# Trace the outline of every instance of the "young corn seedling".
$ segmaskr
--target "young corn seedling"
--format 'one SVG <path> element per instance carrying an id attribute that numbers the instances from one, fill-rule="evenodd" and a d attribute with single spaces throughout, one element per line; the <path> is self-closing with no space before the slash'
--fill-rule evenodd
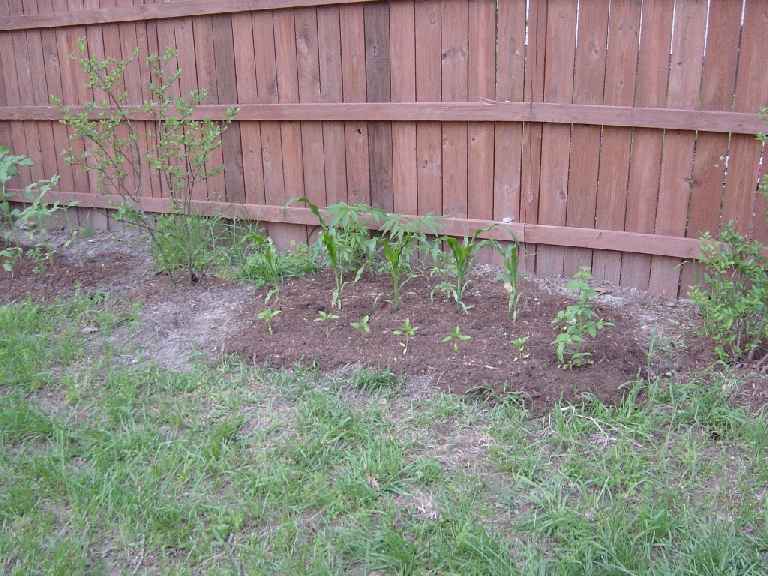
<path id="1" fill-rule="evenodd" d="M 559 311 L 551 324 L 560 330 L 553 343 L 558 364 L 565 369 L 571 369 L 587 365 L 592 362 L 591 353 L 584 351 L 583 347 L 587 337 L 596 337 L 599 332 L 613 324 L 598 317 L 593 308 L 593 301 L 597 292 L 588 284 L 591 276 L 587 268 L 582 268 L 568 284 L 568 288 L 577 295 L 577 302 Z"/>
<path id="2" fill-rule="evenodd" d="M 400 345 L 403 349 L 403 355 L 407 354 L 408 347 L 411 338 L 415 337 L 418 330 L 418 327 L 413 326 L 409 318 L 406 318 L 400 326 L 399 328 L 393 331 L 394 335 L 403 337 L 404 341 L 400 341 Z"/>
<path id="3" fill-rule="evenodd" d="M 444 336 L 441 340 L 442 343 L 451 343 L 454 352 L 459 352 L 459 347 L 462 342 L 466 342 L 472 340 L 471 336 L 463 334 L 458 324 L 448 335 Z"/>
<path id="4" fill-rule="evenodd" d="M 272 321 L 282 312 L 278 309 L 274 309 L 270 307 L 266 307 L 257 314 L 257 318 L 265 323 L 269 335 L 273 335 L 273 330 Z"/>
<path id="5" fill-rule="evenodd" d="M 527 359 L 530 355 L 527 349 L 527 343 L 530 337 L 526 335 L 513 339 L 511 343 L 515 350 L 517 354 L 514 360 L 516 361 L 520 359 Z"/>
<path id="6" fill-rule="evenodd" d="M 329 222 L 324 219 L 319 207 L 304 197 L 297 200 L 306 205 L 317 219 L 320 227 L 320 240 L 328 260 L 328 264 L 334 274 L 335 284 L 331 299 L 332 307 L 341 310 L 343 305 L 342 294 L 346 285 L 345 274 L 355 272 L 354 282 L 358 280 L 362 274 L 368 261 L 367 253 L 372 255 L 375 250 L 375 241 L 371 239 L 366 228 L 362 222 L 362 215 L 369 208 L 360 206 L 351 206 L 344 204 L 336 204 L 327 208 L 333 219 Z"/>
<path id="7" fill-rule="evenodd" d="M 513 242 L 500 251 L 503 257 L 503 267 L 501 273 L 504 288 L 507 294 L 508 302 L 508 314 L 510 319 L 515 323 L 519 313 L 519 308 L 521 296 L 519 288 L 519 276 L 518 272 L 519 254 L 519 243 Z"/>
<path id="8" fill-rule="evenodd" d="M 370 333 L 370 329 L 369 325 L 370 315 L 365 315 L 357 321 L 350 323 L 351 327 L 362 334 L 366 334 Z"/>
<path id="9" fill-rule="evenodd" d="M 486 240 L 480 240 L 478 235 L 491 229 L 492 227 L 479 229 L 470 237 L 464 237 L 461 241 L 457 238 L 446 236 L 440 238 L 434 243 L 432 255 L 435 263 L 432 274 L 437 274 L 444 279 L 432 291 L 433 295 L 436 291 L 442 292 L 445 296 L 454 300 L 459 311 L 467 313 L 471 307 L 464 302 L 464 296 L 470 283 L 470 275 L 473 265 L 473 259 L 478 250 L 492 243 Z M 444 252 L 441 246 L 443 244 L 447 245 L 448 251 Z"/>

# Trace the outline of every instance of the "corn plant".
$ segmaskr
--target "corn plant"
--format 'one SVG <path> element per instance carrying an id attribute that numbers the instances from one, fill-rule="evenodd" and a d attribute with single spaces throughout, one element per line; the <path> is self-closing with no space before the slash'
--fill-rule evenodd
<path id="1" fill-rule="evenodd" d="M 367 207 L 336 204 L 325 209 L 332 217 L 327 222 L 320 209 L 305 196 L 297 200 L 306 205 L 317 219 L 320 227 L 320 241 L 335 279 L 335 285 L 331 299 L 332 308 L 343 309 L 343 290 L 347 283 L 345 275 L 354 273 L 353 283 L 359 279 L 369 261 L 368 255 L 375 253 L 375 240 L 371 239 L 367 229 L 363 222 L 363 217 L 367 212 Z"/>
<path id="2" fill-rule="evenodd" d="M 591 354 L 583 349 L 587 337 L 596 337 L 599 332 L 612 324 L 598 317 L 593 308 L 593 301 L 597 293 L 589 283 L 591 275 L 587 268 L 583 268 L 568 282 L 568 289 L 575 293 L 577 297 L 576 303 L 568 306 L 564 309 L 559 311 L 552 323 L 559 331 L 553 343 L 558 363 L 562 368 L 571 369 L 592 363 Z"/>
<path id="3" fill-rule="evenodd" d="M 501 277 L 508 301 L 508 316 L 515 323 L 519 313 L 519 308 L 521 296 L 519 288 L 519 275 L 518 271 L 519 255 L 519 244 L 513 241 L 500 251 L 503 257 L 503 265 L 501 273 Z"/>
<path id="4" fill-rule="evenodd" d="M 441 343 L 450 343 L 454 352 L 459 352 L 459 347 L 462 342 L 466 342 L 472 340 L 471 336 L 463 334 L 458 324 L 452 331 L 441 339 Z"/>
<path id="5" fill-rule="evenodd" d="M 402 336 L 404 340 L 400 342 L 400 346 L 404 349 L 402 354 L 406 356 L 410 340 L 415 337 L 418 330 L 418 327 L 413 326 L 409 318 L 406 318 L 398 329 L 394 330 L 393 334 L 397 336 Z"/>
<path id="6" fill-rule="evenodd" d="M 357 331 L 363 334 L 367 334 L 370 333 L 370 328 L 369 323 L 370 317 L 369 315 L 365 315 L 357 321 L 351 322 L 350 326 Z"/>
<path id="7" fill-rule="evenodd" d="M 266 307 L 257 314 L 257 318 L 265 323 L 269 335 L 273 335 L 273 327 L 272 323 L 275 318 L 280 314 L 281 314 L 281 310 L 272 308 L 270 307 Z"/>
<path id="8" fill-rule="evenodd" d="M 480 240 L 478 235 L 491 229 L 493 227 L 486 227 L 475 231 L 471 237 L 465 237 L 461 240 L 455 237 L 445 236 L 438 239 L 433 245 L 432 256 L 434 264 L 432 273 L 438 275 L 443 279 L 432 291 L 432 295 L 436 292 L 441 292 L 447 297 L 453 299 L 459 311 L 467 313 L 471 307 L 464 302 L 464 296 L 470 283 L 470 274 L 472 270 L 474 256 L 482 248 L 493 243 L 487 240 Z M 448 247 L 447 251 L 442 251 L 442 244 Z"/>

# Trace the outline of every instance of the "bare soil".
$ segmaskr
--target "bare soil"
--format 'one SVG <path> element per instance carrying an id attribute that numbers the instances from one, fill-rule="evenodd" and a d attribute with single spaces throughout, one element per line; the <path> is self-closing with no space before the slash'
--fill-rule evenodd
<path id="1" fill-rule="evenodd" d="M 286 368 L 298 363 L 314 364 L 329 372 L 354 366 L 390 369 L 412 384 L 483 397 L 516 394 L 538 413 L 560 399 L 574 400 L 590 393 L 609 403 L 620 399 L 633 379 L 649 374 L 683 374 L 712 363 L 711 347 L 695 333 L 699 322 L 694 307 L 686 301 L 664 302 L 636 292 L 599 286 L 597 314 L 614 324 L 586 346 L 594 358 L 591 366 L 567 371 L 557 366 L 553 351 L 554 330 L 550 322 L 556 311 L 572 301 L 561 280 L 536 279 L 523 282 L 524 301 L 516 324 L 506 316 L 506 297 L 493 269 L 475 276 L 466 300 L 472 307 L 469 314 L 460 313 L 452 303 L 431 295 L 432 278 L 416 278 L 404 288 L 402 307 L 395 311 L 389 302 L 389 284 L 386 276 L 365 277 L 345 289 L 343 311 L 329 309 L 333 280 L 328 272 L 287 281 L 277 304 L 282 313 L 275 319 L 273 336 L 256 316 L 264 306 L 265 291 L 246 284 L 205 277 L 195 286 L 154 273 L 145 237 L 131 232 L 99 232 L 95 236 L 57 244 L 57 251 L 40 272 L 32 259 L 23 258 L 12 274 L 0 270 L 0 304 L 28 299 L 44 302 L 81 293 L 103 292 L 115 300 L 141 304 L 139 322 L 105 335 L 88 333 L 94 347 L 106 341 L 127 363 L 149 360 L 168 368 L 183 370 L 197 359 L 214 361 L 224 354 L 238 354 L 251 362 Z M 734 401 L 757 409 L 768 402 L 767 376 L 745 369 L 740 374 L 743 383 L 733 394 Z M 419 330 L 403 355 L 402 338 L 393 333 L 407 317 Z M 472 339 L 461 343 L 457 352 L 440 340 L 457 326 Z M 349 325 L 369 314 L 370 334 L 361 334 Z M 320 311 L 337 313 L 340 319 L 323 322 L 315 321 Z M 518 353 L 511 341 L 527 335 L 525 353 Z"/>

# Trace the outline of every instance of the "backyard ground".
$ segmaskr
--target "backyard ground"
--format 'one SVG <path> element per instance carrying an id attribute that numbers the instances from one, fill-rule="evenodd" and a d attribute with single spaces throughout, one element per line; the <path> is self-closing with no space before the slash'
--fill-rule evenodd
<path id="1" fill-rule="evenodd" d="M 329 313 L 330 278 L 324 273 L 289 280 L 280 292 L 272 337 L 257 318 L 267 291 L 246 283 L 205 277 L 194 286 L 154 273 L 146 242 L 138 233 L 99 233 L 68 240 L 47 263 L 26 258 L 12 275 L 0 271 L 0 570 L 9 574 L 625 574 L 738 575 L 765 574 L 768 563 L 768 425 L 765 419 L 766 377 L 746 370 L 710 370 L 710 349 L 695 333 L 696 311 L 686 302 L 672 304 L 609 288 L 601 290 L 597 312 L 615 325 L 592 345 L 594 365 L 566 372 L 553 359 L 551 318 L 569 299 L 561 282 L 530 281 L 518 322 L 507 320 L 503 291 L 490 270 L 477 275 L 467 302 L 474 306 L 468 316 L 431 295 L 427 277 L 406 284 L 403 306 L 395 312 L 386 301 L 387 281 L 371 274 L 349 288 L 336 321 L 315 322 L 320 312 Z M 394 331 L 407 318 L 420 328 L 405 354 Z M 455 351 L 440 339 L 458 323 L 470 338 Z M 358 334 L 349 324 L 368 314 L 371 332 Z M 529 336 L 523 353 L 511 345 L 520 336 Z"/>

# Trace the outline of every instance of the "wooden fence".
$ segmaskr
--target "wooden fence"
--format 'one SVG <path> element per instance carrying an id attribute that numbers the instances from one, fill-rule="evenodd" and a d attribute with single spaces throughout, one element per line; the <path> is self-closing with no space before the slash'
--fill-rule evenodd
<path id="1" fill-rule="evenodd" d="M 695 267 L 681 263 L 696 254 L 698 236 L 734 219 L 741 231 L 768 242 L 765 207 L 756 189 L 764 154 L 754 135 L 762 127 L 756 111 L 768 102 L 767 62 L 768 4 L 765 0 L 455 0 L 335 0 L 181 0 L 163 3 L 138 0 L 0 0 L 0 142 L 32 157 L 36 165 L 20 174 L 18 185 L 56 173 L 61 175 L 60 199 L 77 200 L 80 206 L 111 207 L 115 198 L 98 190 L 91 175 L 62 161 L 68 135 L 48 101 L 51 94 L 74 106 L 94 97 L 71 54 L 84 37 L 91 55 L 121 58 L 138 51 L 140 58 L 127 68 L 125 88 L 133 104 L 143 101 L 150 73 L 143 57 L 174 46 L 183 75 L 176 92 L 208 88 L 208 102 L 198 112 L 203 117 L 220 118 L 226 105 L 238 103 L 241 110 L 215 158 L 226 170 L 194 191 L 199 210 L 263 219 L 279 242 L 306 241 L 309 218 L 304 208 L 280 208 L 291 198 L 306 195 L 318 203 L 364 202 L 406 214 L 447 215 L 447 231 L 458 234 L 489 221 L 501 223 L 490 235 L 527 242 L 525 270 L 538 274 L 568 274 L 588 265 L 596 278 L 672 296 L 694 281 Z M 161 185 L 145 164 L 142 170 L 147 210 L 167 210 Z M 155 136 L 155 127 L 134 110 L 143 149 Z"/>

